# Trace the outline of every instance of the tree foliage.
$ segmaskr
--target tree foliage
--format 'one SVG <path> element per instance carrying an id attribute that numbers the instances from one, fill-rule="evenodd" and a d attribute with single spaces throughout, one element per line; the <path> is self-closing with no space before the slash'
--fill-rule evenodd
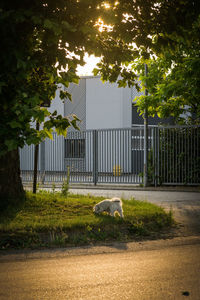
<path id="1" fill-rule="evenodd" d="M 144 96 L 138 97 L 137 105 L 142 113 L 145 107 L 148 108 L 149 114 L 153 116 L 156 112 L 161 117 L 172 115 L 180 122 L 195 123 L 200 123 L 200 45 L 199 41 L 200 33 L 200 15 L 193 24 L 192 28 L 190 29 L 188 38 L 183 39 L 178 41 L 178 37 L 176 37 L 177 40 L 176 51 L 172 51 L 170 49 L 165 49 L 160 56 L 152 58 L 148 60 L 141 59 L 135 64 L 135 68 L 137 71 L 142 84 L 142 86 L 147 86 L 149 92 L 149 96 Z M 145 77 L 144 70 L 144 63 L 147 63 L 148 67 L 148 75 Z"/>
<path id="2" fill-rule="evenodd" d="M 112 37 L 107 43 L 108 54 L 104 56 L 103 60 L 95 71 L 95 74 L 101 73 L 103 80 L 118 81 L 118 86 L 136 85 L 139 90 L 138 77 L 143 88 L 147 87 L 149 92 L 149 96 L 142 96 L 138 98 L 138 104 L 139 109 L 143 114 L 144 108 L 148 106 L 149 115 L 154 116 L 155 112 L 162 117 L 166 117 L 172 115 L 180 120 L 180 114 L 186 110 L 192 114 L 196 118 L 195 122 L 199 122 L 200 112 L 200 75 L 199 71 L 200 61 L 200 10 L 199 1 L 180 0 L 174 1 L 170 0 L 166 1 L 143 1 L 137 0 L 135 1 L 122 1 L 117 8 L 118 22 L 114 25 L 113 30 L 110 34 Z M 115 39 L 123 49 L 120 55 L 113 53 L 112 44 Z M 149 71 L 147 78 L 144 74 L 144 64 L 147 63 Z"/>
<path id="3" fill-rule="evenodd" d="M 89 0 L 85 1 L 67 0 L 46 1 L 36 0 L 7 1 L 3 0 L 0 5 L 0 24 L 1 28 L 0 35 L 1 44 L 0 51 L 0 66 L 1 64 L 0 81 L 1 118 L 0 127 L 0 156 L 18 147 L 23 147 L 26 142 L 28 144 L 37 143 L 46 137 L 50 137 L 52 128 L 55 128 L 59 134 L 64 134 L 67 127 L 72 126 L 76 127 L 77 118 L 74 116 L 64 118 L 55 112 L 50 114 L 47 109 L 41 107 L 45 101 L 54 99 L 56 90 L 60 84 L 67 88 L 70 82 L 78 83 L 78 77 L 76 74 L 76 68 L 78 64 L 84 64 L 83 57 L 86 52 L 93 53 L 97 55 L 101 54 L 101 44 L 99 41 L 99 32 L 96 24 L 99 17 L 107 14 L 102 0 Z M 44 123 L 43 129 L 37 131 L 30 123 L 36 121 Z M 60 92 L 61 99 L 68 98 L 70 101 L 71 97 L 66 88 Z"/>

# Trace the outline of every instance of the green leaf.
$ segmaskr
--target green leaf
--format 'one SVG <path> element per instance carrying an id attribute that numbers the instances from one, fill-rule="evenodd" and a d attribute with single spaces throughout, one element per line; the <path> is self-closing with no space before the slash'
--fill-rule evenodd
<path id="1" fill-rule="evenodd" d="M 55 129 L 58 135 L 61 135 L 66 136 L 67 134 L 67 128 L 64 129 L 59 127 L 55 127 L 57 128 Z"/>
<path id="2" fill-rule="evenodd" d="M 94 76 L 97 76 L 98 75 L 100 70 L 96 68 L 94 68 L 93 71 Z"/>
<path id="3" fill-rule="evenodd" d="M 49 19 L 45 19 L 44 22 L 44 27 L 48 29 L 52 29 L 53 28 L 53 24 Z"/>
<path id="4" fill-rule="evenodd" d="M 65 27 L 68 31 L 72 32 L 76 32 L 77 30 L 77 29 L 66 21 L 62 21 L 62 25 L 64 25 L 64 29 Z"/>
<path id="5" fill-rule="evenodd" d="M 9 122 L 9 126 L 10 124 L 11 128 L 15 129 L 13 128 L 22 128 L 22 124 L 21 123 L 16 121 L 17 120 L 12 120 L 14 121 Z"/>
<path id="6" fill-rule="evenodd" d="M 7 146 L 7 150 L 10 151 L 17 148 L 17 142 L 14 140 L 5 140 L 5 145 Z"/>
<path id="7" fill-rule="evenodd" d="M 67 98 L 71 101 L 72 101 L 72 97 L 71 94 L 66 91 L 62 91 L 61 89 L 60 94 L 60 98 L 63 99 Z"/>

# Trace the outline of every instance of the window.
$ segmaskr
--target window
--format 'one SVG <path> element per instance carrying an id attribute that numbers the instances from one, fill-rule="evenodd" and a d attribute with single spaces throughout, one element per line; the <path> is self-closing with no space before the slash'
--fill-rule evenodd
<path id="1" fill-rule="evenodd" d="M 84 158 L 85 156 L 85 139 L 66 139 L 65 142 L 65 158 Z"/>

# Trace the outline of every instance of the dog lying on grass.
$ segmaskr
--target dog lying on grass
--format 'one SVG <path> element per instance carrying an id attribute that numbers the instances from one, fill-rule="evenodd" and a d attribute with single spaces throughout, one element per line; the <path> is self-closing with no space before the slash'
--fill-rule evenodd
<path id="1" fill-rule="evenodd" d="M 96 204 L 93 208 L 93 212 L 97 214 L 99 214 L 103 212 L 107 212 L 109 214 L 113 217 L 115 216 L 115 212 L 119 212 L 118 213 L 122 219 L 124 217 L 123 213 L 122 202 L 120 198 L 113 198 L 111 199 L 106 199 Z"/>

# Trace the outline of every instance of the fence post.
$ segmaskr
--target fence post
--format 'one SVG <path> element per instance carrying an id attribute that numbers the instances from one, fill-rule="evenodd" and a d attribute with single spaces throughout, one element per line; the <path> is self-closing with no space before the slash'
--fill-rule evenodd
<path id="1" fill-rule="evenodd" d="M 148 112 L 147 108 L 145 108 L 144 113 L 144 187 L 147 187 L 148 185 Z M 145 66 L 145 74 L 147 77 L 147 72 L 148 72 L 146 63 Z M 147 88 L 145 86 L 145 96 L 149 95 L 148 94 Z"/>
<path id="2" fill-rule="evenodd" d="M 98 181 L 98 134 L 97 130 L 93 130 L 93 179 L 94 185 L 96 185 Z"/>
<path id="3" fill-rule="evenodd" d="M 159 129 L 158 127 L 154 127 L 153 129 L 154 133 L 153 137 L 154 145 L 153 147 L 154 149 L 153 153 L 154 157 L 154 186 L 156 187 L 158 185 L 159 169 Z"/>
<path id="4" fill-rule="evenodd" d="M 33 176 L 34 174 L 33 181 L 33 193 L 36 193 L 37 185 L 37 176 L 38 160 L 39 144 L 37 144 L 35 145 L 34 158 L 34 172 Z M 36 123 L 36 130 L 39 131 L 40 125 L 38 121 Z"/>
<path id="5" fill-rule="evenodd" d="M 43 141 L 42 143 L 41 141 L 40 148 L 40 163 L 41 179 L 41 183 L 44 184 L 45 180 L 45 141 Z"/>

